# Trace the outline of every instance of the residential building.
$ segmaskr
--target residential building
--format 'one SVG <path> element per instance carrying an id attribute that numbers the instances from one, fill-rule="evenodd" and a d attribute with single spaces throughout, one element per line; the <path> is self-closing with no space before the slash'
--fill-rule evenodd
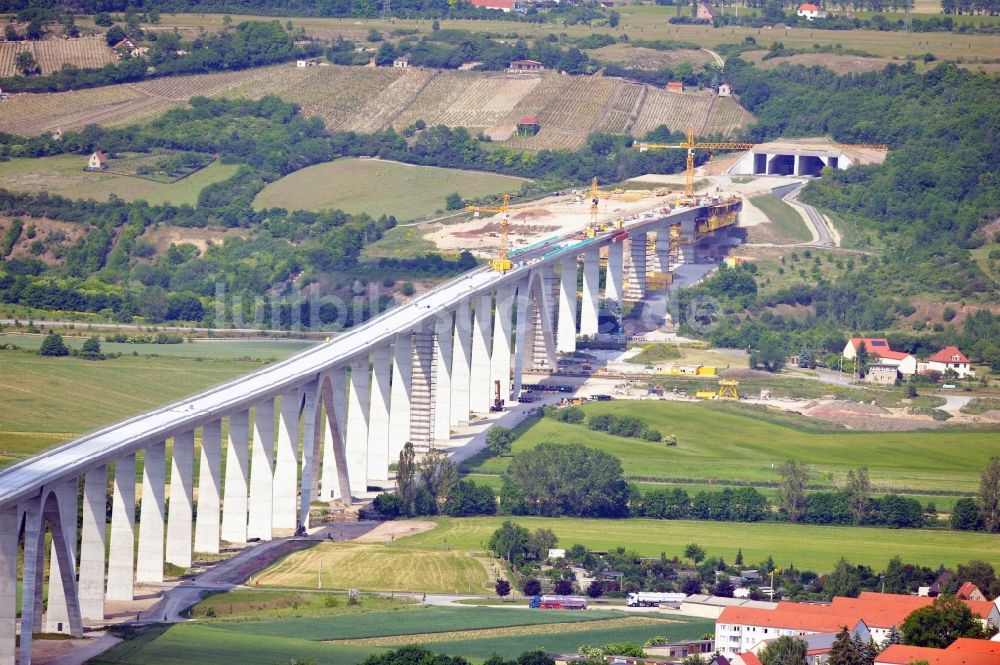
<path id="1" fill-rule="evenodd" d="M 926 367 L 927 371 L 933 371 L 943 373 L 950 370 L 956 373 L 959 377 L 974 376 L 975 372 L 971 369 L 969 360 L 955 345 L 950 345 L 945 347 L 929 358 Z"/>
<path id="2" fill-rule="evenodd" d="M 406 68 L 409 66 L 408 59 L 404 58 L 396 58 L 393 62 L 393 68 Z"/>
<path id="3" fill-rule="evenodd" d="M 718 14 L 710 2 L 700 2 L 696 9 L 696 19 L 712 21 L 716 16 Z"/>
<path id="4" fill-rule="evenodd" d="M 828 15 L 818 5 L 809 3 L 804 3 L 799 5 L 797 12 L 797 16 L 801 18 L 805 18 L 810 21 L 819 18 L 824 18 Z"/>
<path id="5" fill-rule="evenodd" d="M 896 366 L 900 374 L 907 376 L 915 374 L 917 370 L 917 362 L 915 357 L 908 353 L 893 351 L 885 338 L 850 338 L 842 353 L 843 359 L 852 360 L 857 357 L 857 350 L 863 345 L 869 357 L 869 364 L 882 363 Z"/>
<path id="6" fill-rule="evenodd" d="M 505 13 L 509 13 L 515 10 L 515 4 L 514 0 L 469 0 L 471 5 L 478 8 L 491 9 L 503 11 Z"/>
<path id="7" fill-rule="evenodd" d="M 819 633 L 804 635 L 798 638 L 806 643 L 806 662 L 810 665 L 823 665 L 829 661 L 829 655 L 833 644 L 840 632 L 829 632 L 827 633 Z M 762 651 L 770 640 L 763 640 L 750 651 L 759 656 Z"/>
<path id="8" fill-rule="evenodd" d="M 718 89 L 718 96 L 723 97 L 727 97 L 731 96 L 731 88 L 730 84 L 726 83 L 721 83 Z"/>
<path id="9" fill-rule="evenodd" d="M 899 372 L 897 365 L 883 362 L 879 362 L 869 365 L 868 370 L 865 376 L 865 381 L 882 385 L 893 385 L 898 378 Z"/>
<path id="10" fill-rule="evenodd" d="M 965 600 L 984 601 L 988 600 L 978 587 L 973 582 L 964 582 L 956 593 L 957 597 Z"/>
<path id="11" fill-rule="evenodd" d="M 798 610 L 799 603 L 779 603 L 776 609 L 761 609 L 746 607 L 726 607 L 717 619 L 715 636 L 716 648 L 722 654 L 737 654 L 751 651 L 763 641 L 784 636 L 800 637 L 820 633 L 836 633 L 845 627 L 866 643 L 870 637 L 870 632 L 865 622 L 856 614 L 841 614 L 830 611 L 823 613 L 802 612 Z"/>
<path id="12" fill-rule="evenodd" d="M 516 60 L 511 62 L 508 71 L 512 73 L 535 72 L 539 72 L 545 69 L 544 65 L 540 62 L 532 60 L 523 59 L 521 60 Z"/>
<path id="13" fill-rule="evenodd" d="M 875 665 L 907 665 L 919 661 L 925 661 L 930 665 L 995 665 L 1000 662 L 1000 642 L 964 638 L 960 638 L 944 649 L 898 645 L 891 645 L 875 658 Z"/>
<path id="14" fill-rule="evenodd" d="M 89 171 L 105 171 L 108 167 L 108 156 L 102 151 L 99 150 L 92 153 L 84 170 Z"/>

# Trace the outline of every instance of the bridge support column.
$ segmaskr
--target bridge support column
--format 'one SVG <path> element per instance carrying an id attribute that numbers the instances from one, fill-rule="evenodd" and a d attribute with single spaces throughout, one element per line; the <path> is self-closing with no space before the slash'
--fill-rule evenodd
<path id="1" fill-rule="evenodd" d="M 493 308 L 492 295 L 481 295 L 476 303 L 472 334 L 470 388 L 470 411 L 476 413 L 488 413 L 490 408 L 492 389 L 490 382 L 491 370 L 490 351 L 492 347 L 492 312 Z"/>
<path id="2" fill-rule="evenodd" d="M 372 359 L 373 363 L 367 458 L 367 480 L 377 485 L 386 486 L 388 481 L 390 409 L 391 388 L 390 381 L 392 370 L 392 356 L 390 347 L 387 345 L 374 350 Z"/>
<path id="3" fill-rule="evenodd" d="M 105 583 L 106 517 L 106 494 L 107 468 L 103 466 L 85 473 L 82 518 L 81 548 L 79 570 L 79 594 L 82 619 L 90 621 L 100 621 L 104 619 Z M 4 537 L 0 533 L 0 541 Z"/>
<path id="4" fill-rule="evenodd" d="M 0 665 L 15 665 L 17 653 L 16 638 L 17 610 L 16 602 L 18 578 L 17 567 L 19 543 L 19 511 L 16 505 L 0 509 Z"/>
<path id="5" fill-rule="evenodd" d="M 275 467 L 272 488 L 272 529 L 294 530 L 296 526 L 297 512 L 298 468 L 298 441 L 299 409 L 301 402 L 299 391 L 296 390 L 280 395 L 279 422 L 275 454 Z"/>
<path id="6" fill-rule="evenodd" d="M 455 335 L 453 347 L 451 387 L 450 423 L 454 425 L 463 425 L 468 423 L 470 410 L 470 383 L 472 340 L 472 330 L 471 301 L 464 300 L 458 304 L 455 315 Z"/>
<path id="7" fill-rule="evenodd" d="M 611 301 L 621 302 L 623 295 L 622 288 L 624 257 L 624 243 L 620 241 L 611 243 L 607 247 L 607 268 L 605 286 L 605 299 Z"/>
<path id="8" fill-rule="evenodd" d="M 670 234 L 669 227 L 661 227 L 656 232 L 654 250 L 655 262 L 653 266 L 653 271 L 667 273 L 670 269 Z"/>
<path id="9" fill-rule="evenodd" d="M 69 589 L 64 589 L 63 582 L 64 577 L 60 568 L 60 558 L 56 550 L 56 540 L 53 536 L 50 553 L 49 568 L 49 583 L 47 612 L 44 624 L 46 632 L 70 634 L 69 610 L 66 601 L 66 593 Z M 57 497 L 63 536 L 71 563 L 68 573 L 75 581 L 76 577 L 76 560 L 77 526 L 78 480 L 74 479 L 60 484 L 54 490 Z"/>
<path id="10" fill-rule="evenodd" d="M 222 420 L 216 420 L 203 426 L 199 471 L 197 514 L 195 526 L 194 548 L 195 552 L 218 553 L 220 541 L 220 496 L 221 474 L 221 446 Z"/>
<path id="11" fill-rule="evenodd" d="M 628 299 L 639 300 L 645 296 L 647 237 L 646 232 L 633 232 L 631 237 L 630 256 L 630 262 L 627 269 L 628 283 L 625 295 Z"/>
<path id="12" fill-rule="evenodd" d="M 40 632 L 41 625 L 43 582 L 44 548 L 44 524 L 41 504 L 44 499 L 45 489 L 37 499 L 29 501 L 25 514 L 21 609 L 20 664 L 30 664 L 31 658 L 33 633 Z"/>
<path id="13" fill-rule="evenodd" d="M 345 446 L 352 495 L 359 495 L 367 491 L 367 452 L 369 420 L 369 360 L 367 354 L 363 357 L 350 363 L 350 385 L 347 418 L 347 432 Z"/>
<path id="14" fill-rule="evenodd" d="M 697 260 L 695 248 L 696 228 L 696 224 L 694 219 L 687 219 L 681 221 L 681 241 L 679 245 L 680 259 L 684 264 L 694 264 Z"/>
<path id="15" fill-rule="evenodd" d="M 321 486 L 322 499 L 327 501 L 338 499 L 349 505 L 351 501 L 351 495 L 347 467 L 344 437 L 346 430 L 346 392 L 345 369 L 338 366 L 320 380 L 320 396 L 326 417 L 324 435 Z"/>
<path id="16" fill-rule="evenodd" d="M 413 333 L 413 362 L 411 380 L 410 409 L 410 441 L 418 452 L 429 450 L 433 445 L 434 409 L 435 405 L 434 394 L 435 356 L 433 331 L 420 328 Z"/>
<path id="17" fill-rule="evenodd" d="M 496 294 L 496 305 L 493 338 L 493 348 L 491 358 L 491 390 L 495 391 L 495 382 L 500 381 L 500 399 L 504 402 L 510 402 L 511 374 L 511 347 L 512 313 L 514 294 L 512 285 L 505 285 L 498 288 Z"/>
<path id="18" fill-rule="evenodd" d="M 526 277 L 517 283 L 515 300 L 516 314 L 516 321 L 514 329 L 514 341 L 511 398 L 516 400 L 520 398 L 523 374 L 525 367 L 526 353 L 530 354 L 531 343 L 527 340 L 529 335 L 534 333 L 533 327 L 529 332 L 530 302 L 529 288 L 530 278 Z M 530 363 L 530 355 L 526 356 Z"/>
<path id="19" fill-rule="evenodd" d="M 259 403 L 254 408 L 254 426 L 250 474 L 250 486 L 247 534 L 249 538 L 271 539 L 272 529 L 273 473 L 272 464 L 274 441 L 274 399 L 270 398 Z"/>
<path id="20" fill-rule="evenodd" d="M 592 247 L 585 252 L 583 262 L 583 280 L 582 307 L 580 321 L 580 334 L 592 337 L 598 333 L 599 297 L 599 266 L 600 257 L 598 248 Z"/>
<path id="21" fill-rule="evenodd" d="M 318 382 L 312 382 L 304 388 L 303 412 L 302 457 L 300 502 L 298 508 L 298 523 L 308 530 L 309 524 L 310 503 L 320 497 L 317 491 L 317 482 L 319 478 L 319 464 L 321 457 L 322 428 L 321 411 L 319 407 Z"/>
<path id="22" fill-rule="evenodd" d="M 112 504 L 112 512 L 107 581 L 107 600 L 133 600 L 135 484 L 135 454 L 118 459 L 115 463 L 115 469 Z"/>
<path id="23" fill-rule="evenodd" d="M 446 311 L 435 319 L 435 379 L 434 394 L 435 404 L 434 411 L 433 440 L 447 441 L 450 437 L 452 386 L 452 364 L 454 325 L 451 312 Z"/>
<path id="24" fill-rule="evenodd" d="M 164 549 L 165 483 L 165 442 L 159 442 L 149 445 L 144 452 L 143 465 L 142 496 L 140 507 L 140 514 L 137 563 L 136 568 L 136 582 L 161 583 L 163 579 Z"/>
<path id="25" fill-rule="evenodd" d="M 393 356 L 392 377 L 390 401 L 388 455 L 391 462 L 396 461 L 404 445 L 410 438 L 410 402 L 413 360 L 412 337 L 410 331 L 397 335 L 393 347 Z"/>
<path id="26" fill-rule="evenodd" d="M 190 568 L 192 561 L 193 476 L 193 457 L 194 431 L 187 431 L 174 436 L 170 484 L 170 502 L 167 523 L 166 561 L 182 568 Z"/>
<path id="27" fill-rule="evenodd" d="M 249 461 L 249 410 L 244 410 L 229 416 L 228 427 L 228 444 L 226 464 L 221 535 L 221 540 L 235 543 L 245 543 L 247 538 Z"/>
<path id="28" fill-rule="evenodd" d="M 557 339 L 557 350 L 561 353 L 575 353 L 576 345 L 577 274 L 577 260 L 574 256 L 565 258 L 561 261 L 560 272 L 560 282 Z"/>

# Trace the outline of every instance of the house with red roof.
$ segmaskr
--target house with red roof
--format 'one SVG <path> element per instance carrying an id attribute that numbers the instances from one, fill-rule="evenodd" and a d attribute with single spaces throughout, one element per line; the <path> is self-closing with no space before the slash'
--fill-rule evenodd
<path id="1" fill-rule="evenodd" d="M 784 636 L 800 637 L 823 633 L 836 633 L 846 627 L 853 635 L 858 635 L 863 642 L 867 643 L 871 634 L 864 621 L 856 614 L 841 614 L 828 607 L 826 612 L 800 612 L 800 603 L 781 603 L 776 609 L 765 609 L 742 607 L 725 607 L 716 622 L 715 642 L 717 651 L 723 654 L 743 654 L 759 648 L 761 642 Z"/>
<path id="2" fill-rule="evenodd" d="M 1000 661 L 1000 642 L 978 639 L 960 638 L 944 649 L 898 645 L 891 645 L 875 658 L 875 665 L 907 665 L 919 661 L 925 661 L 930 665 L 997 665 Z"/>
<path id="3" fill-rule="evenodd" d="M 712 21 L 716 16 L 718 14 L 710 2 L 700 2 L 697 7 L 695 19 Z"/>
<path id="4" fill-rule="evenodd" d="M 536 116 L 522 116 L 516 124 L 516 133 L 520 136 L 534 136 L 540 131 L 540 125 Z"/>
<path id="5" fill-rule="evenodd" d="M 818 5 L 809 3 L 804 3 L 799 5 L 797 12 L 797 16 L 801 18 L 805 18 L 810 21 L 819 18 L 825 18 L 827 15 L 825 11 L 821 9 Z"/>
<path id="6" fill-rule="evenodd" d="M 105 171 L 108 167 L 108 159 L 107 154 L 99 150 L 91 154 L 87 166 L 83 167 L 85 171 Z"/>
<path id="7" fill-rule="evenodd" d="M 515 10 L 515 4 L 514 0 L 468 0 L 473 7 L 479 8 L 500 10 L 505 13 L 509 13 Z"/>
<path id="8" fill-rule="evenodd" d="M 927 371 L 944 373 L 949 370 L 953 371 L 960 377 L 975 376 L 975 372 L 971 369 L 969 359 L 954 345 L 948 345 L 929 358 L 926 367 Z"/>
<path id="9" fill-rule="evenodd" d="M 914 374 L 918 371 L 916 358 L 908 353 L 892 350 L 888 340 L 884 338 L 855 338 L 851 337 L 845 346 L 842 355 L 845 360 L 852 360 L 856 358 L 858 349 L 864 346 L 869 359 L 869 364 L 891 365 L 896 367 L 899 373 L 906 376 Z"/>
<path id="10" fill-rule="evenodd" d="M 545 70 L 545 68 L 542 62 L 526 59 L 512 61 L 508 69 L 509 73 L 539 72 Z"/>
<path id="11" fill-rule="evenodd" d="M 956 593 L 956 596 L 961 599 L 967 600 L 984 601 L 988 599 L 985 596 L 978 587 L 978 586 L 971 582 L 964 582 Z"/>

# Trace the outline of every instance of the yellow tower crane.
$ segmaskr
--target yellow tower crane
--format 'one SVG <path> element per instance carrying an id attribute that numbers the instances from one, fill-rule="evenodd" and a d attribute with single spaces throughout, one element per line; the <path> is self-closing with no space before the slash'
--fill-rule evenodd
<path id="1" fill-rule="evenodd" d="M 689 199 L 693 197 L 694 189 L 694 154 L 696 149 L 719 150 L 750 150 L 756 145 L 752 143 L 728 142 L 695 142 L 694 129 L 688 126 L 686 141 L 676 144 L 637 143 L 633 144 L 642 152 L 663 149 L 682 149 L 687 150 L 686 179 L 685 186 L 685 196 Z"/>
<path id="2" fill-rule="evenodd" d="M 498 258 L 491 262 L 491 267 L 498 272 L 504 272 L 509 271 L 512 267 L 512 263 L 508 257 L 509 212 L 509 204 L 511 196 L 509 193 L 505 193 L 502 198 L 502 205 L 498 207 L 478 206 L 467 206 L 466 210 L 475 213 L 476 218 L 482 212 L 502 213 L 500 228 L 500 245 Z"/>
<path id="3" fill-rule="evenodd" d="M 605 192 L 598 189 L 598 181 L 596 175 L 592 180 L 590 189 L 588 195 L 592 202 L 590 210 L 591 220 L 587 232 L 587 237 L 594 237 L 598 229 L 597 218 L 599 210 L 599 199 L 609 199 L 622 194 L 624 190 L 617 188 L 610 192 Z M 622 220 L 617 220 L 616 225 L 618 229 L 622 228 Z"/>

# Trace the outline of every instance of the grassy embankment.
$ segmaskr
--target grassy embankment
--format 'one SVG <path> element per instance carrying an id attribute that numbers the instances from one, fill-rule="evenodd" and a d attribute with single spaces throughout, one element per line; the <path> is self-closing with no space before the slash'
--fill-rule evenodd
<path id="1" fill-rule="evenodd" d="M 764 213 L 771 222 L 780 236 L 794 242 L 807 242 L 812 239 L 812 235 L 798 211 L 786 202 L 772 194 L 751 197 L 750 202 Z"/>

